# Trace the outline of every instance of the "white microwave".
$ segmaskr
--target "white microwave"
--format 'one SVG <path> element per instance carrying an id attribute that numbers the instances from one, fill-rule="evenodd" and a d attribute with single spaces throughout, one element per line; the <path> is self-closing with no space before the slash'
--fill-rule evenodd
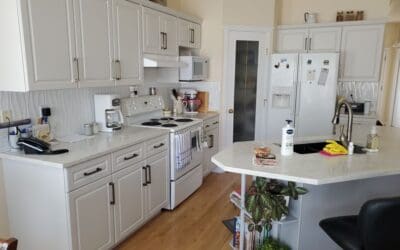
<path id="1" fill-rule="evenodd" d="M 206 80 L 208 77 L 208 66 L 209 62 L 208 58 L 197 56 L 180 56 L 180 61 L 182 65 L 180 68 L 180 75 L 179 80 L 182 81 L 199 81 Z"/>

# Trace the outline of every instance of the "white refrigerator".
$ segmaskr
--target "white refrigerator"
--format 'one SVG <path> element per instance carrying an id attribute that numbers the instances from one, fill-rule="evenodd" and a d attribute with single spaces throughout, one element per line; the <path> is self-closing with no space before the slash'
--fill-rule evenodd
<path id="1" fill-rule="evenodd" d="M 268 99 L 268 108 L 266 134 L 268 140 L 280 140 L 282 127 L 286 124 L 285 120 L 293 120 L 295 127 L 295 136 L 300 137 L 321 136 L 332 135 L 333 127 L 331 122 L 335 110 L 339 55 L 338 53 L 305 53 L 297 54 L 272 54 L 270 60 L 270 75 Z"/>

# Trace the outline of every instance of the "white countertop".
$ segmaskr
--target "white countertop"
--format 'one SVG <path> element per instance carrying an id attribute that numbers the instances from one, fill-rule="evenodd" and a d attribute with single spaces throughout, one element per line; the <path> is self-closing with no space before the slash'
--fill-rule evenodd
<path id="1" fill-rule="evenodd" d="M 299 154 L 295 153 L 291 156 L 285 157 L 280 156 L 280 147 L 270 143 L 250 142 L 239 142 L 212 157 L 212 162 L 227 172 L 250 175 L 315 185 L 343 182 L 347 181 L 400 174 L 400 129 L 388 127 L 378 127 L 378 134 L 380 137 L 380 151 L 376 153 L 358 154 L 332 157 L 324 156 L 318 153 L 312 154 Z M 272 153 L 276 154 L 277 158 L 279 162 L 277 166 L 271 166 L 257 167 L 252 164 L 253 148 L 262 145 L 272 147 Z M 367 134 L 370 128 L 363 126 L 354 126 L 353 139 L 356 145 L 365 146 Z M 321 138 L 309 138 L 308 141 L 322 141 Z"/>
<path id="2" fill-rule="evenodd" d="M 214 111 L 208 111 L 210 112 L 203 113 L 191 114 L 186 113 L 186 114 L 184 113 L 183 115 L 184 117 L 195 118 L 203 120 L 203 121 L 217 116 L 219 115 L 219 113 Z"/>
<path id="3" fill-rule="evenodd" d="M 59 149 L 64 148 L 69 149 L 68 153 L 57 155 L 27 155 L 20 151 L 12 151 L 12 150 L 0 153 L 0 158 L 4 159 L 15 160 L 55 167 L 70 167 L 77 164 L 124 148 L 144 141 L 153 138 L 160 136 L 167 135 L 169 131 L 161 129 L 151 128 L 129 127 L 124 127 L 122 130 L 111 133 L 102 132 L 96 135 L 92 138 L 83 141 L 72 143 L 59 143 L 53 146 L 52 149 Z"/>

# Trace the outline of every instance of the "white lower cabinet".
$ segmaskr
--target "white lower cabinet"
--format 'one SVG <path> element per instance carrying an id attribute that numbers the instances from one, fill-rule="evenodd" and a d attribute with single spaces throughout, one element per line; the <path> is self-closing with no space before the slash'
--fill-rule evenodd
<path id="1" fill-rule="evenodd" d="M 115 193 L 116 201 L 114 209 L 115 219 L 115 238 L 116 242 L 120 241 L 141 226 L 145 219 L 144 206 L 144 195 L 145 191 L 144 189 L 145 181 L 143 177 L 143 171 L 142 167 L 146 163 L 142 162 L 134 166 L 124 169 L 113 175 L 113 182 L 115 186 Z"/>
<path id="2" fill-rule="evenodd" d="M 140 227 L 144 223 L 160 212 L 160 210 L 168 205 L 169 180 L 168 169 L 169 171 L 168 146 L 165 146 L 163 152 L 153 151 L 147 151 L 148 157 L 142 161 L 133 163 L 93 183 L 84 186 L 68 194 L 70 222 L 72 243 L 72 249 L 86 250 L 87 249 L 108 249 L 119 243 Z M 129 149 L 138 147 L 147 148 L 143 143 L 136 146 L 131 146 L 126 149 Z M 125 149 L 113 153 L 113 155 L 119 155 L 125 152 Z M 110 157 L 100 157 L 105 162 L 109 162 Z M 88 164 L 83 163 L 82 165 L 93 165 L 96 160 L 92 160 Z M 166 137 L 161 137 L 154 140 L 157 141 L 164 141 Z M 153 143 L 154 139 L 148 142 Z M 86 174 L 86 178 L 91 178 Z"/>
<path id="3" fill-rule="evenodd" d="M 79 189 L 68 194 L 70 217 L 70 221 L 72 241 L 72 249 L 80 249 L 84 250 L 89 249 L 110 249 L 114 244 L 114 212 L 111 181 L 111 177 L 109 176 Z"/>

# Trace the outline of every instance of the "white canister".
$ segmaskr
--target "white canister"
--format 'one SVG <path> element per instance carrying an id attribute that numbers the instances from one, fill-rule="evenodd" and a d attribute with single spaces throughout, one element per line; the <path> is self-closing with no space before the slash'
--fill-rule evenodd
<path id="1" fill-rule="evenodd" d="M 369 115 L 371 111 L 371 102 L 369 101 L 365 101 L 364 104 L 364 115 Z"/>
<path id="2" fill-rule="evenodd" d="M 317 21 L 317 13 L 305 12 L 304 15 L 304 19 L 305 23 L 310 24 L 316 23 Z"/>

